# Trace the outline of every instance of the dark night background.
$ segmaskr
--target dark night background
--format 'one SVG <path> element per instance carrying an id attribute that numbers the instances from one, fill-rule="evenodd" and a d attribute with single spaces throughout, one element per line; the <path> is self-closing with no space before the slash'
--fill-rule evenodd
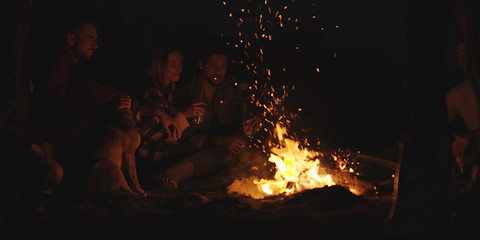
<path id="1" fill-rule="evenodd" d="M 324 143 L 349 147 L 358 150 L 373 148 L 382 145 L 394 144 L 409 127 L 409 112 L 403 87 L 406 76 L 405 29 L 407 3 L 401 0 L 389 1 L 353 1 L 349 0 L 325 1 L 271 1 L 273 6 L 289 3 L 290 8 L 284 14 L 299 18 L 299 31 L 284 30 L 275 32 L 273 41 L 265 43 L 265 48 L 271 48 L 264 55 L 272 72 L 272 82 L 295 87 L 287 100 L 287 107 L 293 111 L 301 107 L 302 111 L 295 130 L 300 131 L 313 142 L 317 139 Z M 71 16 L 82 15 L 92 17 L 98 25 L 98 42 L 100 47 L 93 59 L 91 68 L 97 80 L 137 95 L 141 90 L 143 75 L 150 54 L 157 47 L 174 43 L 183 47 L 187 53 L 187 62 L 184 68 L 183 78 L 190 77 L 195 66 L 196 57 L 206 43 L 214 41 L 224 44 L 234 38 L 238 31 L 235 20 L 228 17 L 229 12 L 238 13 L 241 7 L 262 5 L 264 1 L 226 1 L 226 7 L 219 1 L 156 1 L 150 0 L 88 1 L 33 1 L 31 27 L 25 51 L 27 57 L 33 57 L 33 63 L 42 59 L 39 50 L 61 38 L 60 31 Z M 447 87 L 454 83 L 458 72 L 455 61 L 454 40 L 446 43 L 444 72 L 452 78 L 452 83 L 440 82 L 438 87 Z M 251 83 L 252 79 L 239 64 L 232 64 L 229 71 L 241 80 Z M 232 58 L 236 63 L 244 57 L 232 48 Z M 449 35 L 454 36 L 454 18 L 452 14 L 452 27 L 444 29 Z M 276 70 L 285 67 L 287 72 Z M 298 45 L 300 50 L 293 50 Z"/>
<path id="2" fill-rule="evenodd" d="M 455 235 L 462 231 L 473 232 L 479 224 L 475 220 L 479 213 L 478 198 L 467 198 L 447 203 L 446 195 L 449 147 L 439 140 L 446 129 L 443 95 L 463 77 L 456 62 L 455 44 L 459 31 L 454 9 L 455 1 L 359 0 L 268 0 L 269 6 L 276 10 L 288 5 L 282 12 L 284 18 L 299 19 L 296 30 L 286 23 L 284 28 L 272 28 L 273 40 L 262 42 L 265 53 L 263 65 L 272 70 L 271 84 L 278 88 L 285 84 L 289 88 L 286 106 L 292 112 L 300 114 L 298 120 L 292 124 L 293 130 L 313 143 L 318 140 L 328 146 L 351 149 L 393 161 L 400 160 L 395 179 L 399 180 L 395 208 L 400 219 L 398 234 L 428 226 L 436 233 L 446 231 Z M 240 62 L 250 60 L 232 44 L 238 41 L 238 16 L 243 16 L 242 33 L 249 31 L 248 19 L 241 9 L 247 9 L 255 13 L 265 0 L 236 0 L 221 1 L 96 0 L 43 0 L 21 1 L 11 0 L 5 10 L 9 25 L 5 34 L 11 43 L 3 46 L 7 65 L 6 79 L 1 87 L 0 124 L 2 149 L 14 152 L 25 144 L 23 137 L 30 104 L 28 80 L 34 80 L 35 71 L 42 67 L 51 46 L 63 40 L 62 31 L 73 16 L 88 16 L 96 21 L 99 47 L 87 69 L 92 78 L 138 97 L 142 92 L 146 65 L 154 49 L 171 43 L 186 49 L 187 57 L 182 76 L 184 82 L 194 73 L 198 55 L 207 43 L 230 44 L 231 57 L 230 74 L 252 85 L 253 80 L 266 81 L 246 70 Z M 271 237 L 303 236 L 313 238 L 328 236 L 368 236 L 382 227 L 392 202 L 391 195 L 375 198 L 364 198 L 353 195 L 341 187 L 324 188 L 305 192 L 289 199 L 258 201 L 244 197 L 226 197 L 225 188 L 212 190 L 193 180 L 184 192 L 151 192 L 147 198 L 126 197 L 110 200 L 103 204 L 81 203 L 64 196 L 43 196 L 37 201 L 28 195 L 19 201 L 12 194 L 1 210 L 0 222 L 22 227 L 29 224 L 36 225 L 49 237 L 52 230 L 62 239 L 78 234 L 78 238 L 92 238 L 138 236 L 132 225 L 145 231 L 145 237 L 160 230 L 168 238 L 187 236 L 186 226 L 201 237 L 209 229 L 216 237 L 224 238 Z M 11 173 L 1 175 L 0 181 L 9 187 Z M 379 165 L 370 169 L 373 176 L 378 175 Z M 400 139 L 405 147 L 402 151 L 396 148 Z M 472 36 L 476 39 L 480 36 L 478 29 L 474 29 Z M 393 186 L 391 174 L 387 174 L 389 186 Z M 452 229 L 437 224 L 451 224 Z M 92 235 L 96 230 L 104 235 Z M 57 228 L 60 224 L 71 228 Z M 472 13 L 479 12 L 476 5 Z M 149 227 L 160 222 L 154 229 Z M 260 234 L 254 235 L 244 229 Z"/>

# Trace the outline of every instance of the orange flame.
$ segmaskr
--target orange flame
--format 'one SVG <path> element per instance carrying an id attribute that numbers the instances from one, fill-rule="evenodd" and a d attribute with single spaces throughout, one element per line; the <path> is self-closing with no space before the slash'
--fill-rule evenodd
<path id="1" fill-rule="evenodd" d="M 262 198 L 282 194 L 288 195 L 300 192 L 305 190 L 335 185 L 331 175 L 326 173 L 326 169 L 321 167 L 319 159 L 315 159 L 321 154 L 305 148 L 299 148 L 299 142 L 285 137 L 286 133 L 286 128 L 277 123 L 276 128 L 277 137 L 281 146 L 272 148 L 268 161 L 275 163 L 276 167 L 276 171 L 274 179 L 262 179 L 250 178 L 241 180 L 237 180 L 229 186 L 228 191 L 230 193 L 235 192 L 255 198 Z M 253 188 L 253 185 L 241 181 L 252 181 L 256 185 L 257 189 Z"/>

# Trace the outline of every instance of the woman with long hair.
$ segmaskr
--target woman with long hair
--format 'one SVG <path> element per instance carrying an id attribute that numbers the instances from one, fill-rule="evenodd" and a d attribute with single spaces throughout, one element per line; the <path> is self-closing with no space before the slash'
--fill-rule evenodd
<path id="1" fill-rule="evenodd" d="M 142 102 L 140 108 L 140 121 L 139 125 L 142 136 L 142 142 L 138 152 L 141 157 L 139 160 L 140 170 L 144 185 L 154 187 L 176 187 L 176 183 L 163 178 L 154 178 L 157 173 L 174 163 L 176 160 L 194 153 L 196 148 L 187 143 L 183 143 L 180 139 L 183 130 L 189 126 L 187 119 L 188 118 L 201 114 L 205 111 L 200 102 L 193 105 L 181 113 L 174 107 L 173 96 L 175 89 L 175 84 L 180 80 L 180 76 L 182 72 L 185 56 L 184 52 L 180 49 L 174 48 L 168 48 L 156 51 L 151 60 L 148 66 L 146 74 L 149 84 L 144 93 Z"/>

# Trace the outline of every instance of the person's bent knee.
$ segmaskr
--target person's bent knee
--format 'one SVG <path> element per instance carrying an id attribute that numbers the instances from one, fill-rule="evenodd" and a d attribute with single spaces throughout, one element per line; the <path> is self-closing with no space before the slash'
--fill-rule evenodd
<path id="1" fill-rule="evenodd" d="M 53 188 L 57 186 L 61 183 L 62 180 L 64 175 L 64 171 L 62 166 L 56 162 L 57 161 L 51 160 L 54 161 L 50 169 L 51 171 L 49 175 L 50 188 Z"/>
<path id="2" fill-rule="evenodd" d="M 62 166 L 56 161 L 50 157 L 43 155 L 37 155 L 38 163 L 34 165 L 38 166 L 37 170 L 40 182 L 40 191 L 49 191 L 51 190 L 60 184 L 62 180 L 64 175 L 64 171 Z"/>

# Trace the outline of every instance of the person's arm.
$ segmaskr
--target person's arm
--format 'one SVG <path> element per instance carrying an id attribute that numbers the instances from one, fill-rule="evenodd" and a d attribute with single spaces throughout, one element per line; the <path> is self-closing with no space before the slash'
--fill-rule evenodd
<path id="1" fill-rule="evenodd" d="M 473 143 L 478 143 L 480 139 L 480 126 L 476 125 L 477 126 L 471 126 L 471 130 L 465 133 L 460 135 L 454 133 L 454 139 L 451 147 L 453 156 L 456 157 L 462 156 L 468 146 Z M 455 88 L 446 94 L 445 98 L 448 121 L 451 125 L 455 119 L 459 115 L 457 106 L 457 102 L 459 94 Z"/>
<path id="2" fill-rule="evenodd" d="M 456 95 L 454 91 L 454 88 L 445 95 L 445 102 L 446 106 L 448 123 L 450 123 L 451 124 L 458 115 L 458 110 L 456 106 Z"/>
<path id="3" fill-rule="evenodd" d="M 106 104 L 113 103 L 113 105 L 117 105 L 121 102 L 114 102 L 120 100 L 121 96 L 125 96 L 128 94 L 123 93 L 108 86 L 91 79 L 87 78 L 85 75 L 81 74 L 80 78 L 82 91 L 84 93 L 84 97 L 88 99 L 92 102 L 100 104 Z"/>
<path id="4" fill-rule="evenodd" d="M 144 101 L 146 102 L 141 108 L 141 116 L 154 117 L 158 117 L 166 132 L 169 137 L 173 137 L 173 134 L 168 127 L 172 126 L 176 129 L 177 133 L 177 138 L 180 138 L 184 129 L 179 124 L 176 119 L 169 114 L 166 110 L 168 102 L 165 98 L 162 93 L 157 90 L 153 88 L 145 90 L 144 97 Z"/>
<path id="5" fill-rule="evenodd" d="M 238 137 L 232 136 L 213 136 L 212 138 L 212 142 L 213 144 L 218 146 L 222 146 L 226 148 L 231 152 L 237 155 L 243 152 L 247 142 L 244 140 Z"/>
<path id="6" fill-rule="evenodd" d="M 54 58 L 49 66 L 47 80 L 49 84 L 48 88 L 48 92 L 53 104 L 55 104 L 56 108 L 63 112 L 74 112 L 80 114 L 87 112 L 94 108 L 103 108 L 104 106 L 121 107 L 123 108 L 129 105 L 130 101 L 129 97 L 121 97 L 126 95 L 114 89 L 90 79 L 89 79 L 83 74 L 75 63 L 65 55 L 59 54 Z"/>
<path id="7" fill-rule="evenodd" d="M 480 138 L 480 131 L 479 129 L 476 129 L 472 130 L 467 132 L 467 133 L 460 135 L 456 135 L 454 136 L 454 140 L 452 144 L 452 153 L 454 157 L 458 157 L 463 155 L 465 151 L 466 148 L 473 143 L 478 143 L 478 142 Z"/>

